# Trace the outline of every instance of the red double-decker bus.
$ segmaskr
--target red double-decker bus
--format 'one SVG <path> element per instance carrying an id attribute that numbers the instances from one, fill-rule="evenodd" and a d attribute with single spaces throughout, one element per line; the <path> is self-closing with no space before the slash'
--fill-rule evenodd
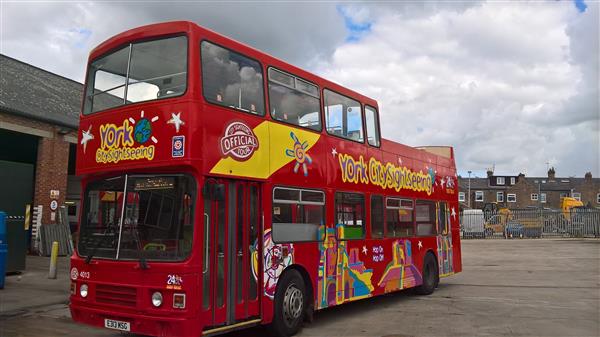
<path id="1" fill-rule="evenodd" d="M 189 336 L 212 335 L 264 323 L 278 336 L 292 336 L 315 310 L 413 287 L 421 294 L 432 294 L 440 278 L 461 271 L 456 172 L 452 147 L 413 148 L 380 138 L 378 107 L 376 101 L 189 22 L 172 22 L 133 28 L 106 41 L 90 52 L 77 153 L 77 174 L 82 176 L 82 204 L 77 249 L 71 260 L 71 287 L 70 308 L 73 320 L 91 325 L 156 336 Z"/>

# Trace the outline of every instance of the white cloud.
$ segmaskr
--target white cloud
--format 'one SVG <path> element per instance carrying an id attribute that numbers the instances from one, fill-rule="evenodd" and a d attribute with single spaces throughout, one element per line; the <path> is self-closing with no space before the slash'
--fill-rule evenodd
<path id="1" fill-rule="evenodd" d="M 480 172 L 495 164 L 498 173 L 512 174 L 527 170 L 528 174 L 544 175 L 547 161 L 556 167 L 558 175 L 581 175 L 588 170 L 600 177 L 599 63 L 598 2 L 590 2 L 585 13 L 579 13 L 571 2 L 438 2 L 426 1 L 371 4 L 299 3 L 144 3 L 128 2 L 54 3 L 2 2 L 0 17 L 0 52 L 76 80 L 82 81 L 88 54 L 92 48 L 111 36 L 130 28 L 150 23 L 173 20 L 190 20 L 331 79 L 378 100 L 382 116 L 384 137 L 410 145 L 447 144 L 456 146 L 458 170 Z"/>
<path id="2" fill-rule="evenodd" d="M 579 13 L 571 3 L 526 3 L 490 2 L 457 11 L 444 8 L 413 16 L 404 16 L 401 10 L 382 13 L 372 24 L 371 32 L 360 40 L 336 48 L 329 63 L 320 65 L 319 71 L 323 76 L 379 100 L 383 136 L 409 145 L 446 144 L 455 146 L 459 171 L 482 171 L 495 164 L 497 173 L 515 174 L 526 169 L 529 174 L 545 175 L 546 162 L 551 159 L 559 174 L 581 176 L 588 170 L 599 176 L 598 109 L 598 71 L 598 49 L 581 49 L 583 31 L 598 40 L 598 4 L 591 5 L 585 13 Z M 595 95 L 596 100 L 579 101 L 583 95 Z"/>
<path id="3" fill-rule="evenodd" d="M 335 48 L 344 41 L 345 31 L 343 19 L 333 3 L 316 3 L 309 5 L 302 3 L 294 3 L 214 2 L 179 2 L 171 3 L 126 1 L 122 2 L 89 2 L 85 3 L 63 2 L 14 2 L 1 4 L 0 19 L 0 52 L 7 55 L 82 82 L 86 62 L 90 50 L 105 40 L 128 29 L 153 23 L 180 20 L 189 20 L 290 62 L 303 66 L 318 63 L 321 58 L 327 58 Z M 80 34 L 81 30 L 90 30 L 88 37 Z"/>

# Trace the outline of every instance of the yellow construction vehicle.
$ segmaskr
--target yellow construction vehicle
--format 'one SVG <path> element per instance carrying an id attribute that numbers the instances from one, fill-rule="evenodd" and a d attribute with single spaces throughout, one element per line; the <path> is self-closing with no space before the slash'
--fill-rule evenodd
<path id="1" fill-rule="evenodd" d="M 571 221 L 571 214 L 573 210 L 574 209 L 579 208 L 583 208 L 584 205 L 583 202 L 572 197 L 561 197 L 561 210 L 564 217 L 567 221 Z"/>
<path id="2" fill-rule="evenodd" d="M 501 235 L 507 237 L 541 237 L 544 220 L 542 216 L 542 212 L 538 209 L 520 209 L 512 210 L 505 207 L 499 207 L 497 203 L 486 203 L 484 206 L 484 212 L 486 220 L 485 227 L 485 236 L 497 236 Z"/>
<path id="3" fill-rule="evenodd" d="M 505 229 L 507 224 L 513 217 L 511 210 L 505 207 L 499 207 L 495 201 L 491 203 L 486 203 L 483 208 L 485 217 L 485 236 L 490 237 L 494 235 L 505 235 Z"/>

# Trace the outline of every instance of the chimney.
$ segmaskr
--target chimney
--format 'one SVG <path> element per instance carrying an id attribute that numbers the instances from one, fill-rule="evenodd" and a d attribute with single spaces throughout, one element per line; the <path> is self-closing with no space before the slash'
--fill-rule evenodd
<path id="1" fill-rule="evenodd" d="M 591 182 L 592 178 L 592 174 L 591 172 L 587 172 L 585 175 L 585 181 Z"/>
<path id="2" fill-rule="evenodd" d="M 487 171 L 487 176 L 488 178 L 493 176 L 493 172 L 494 174 L 493 170 L 489 169 Z"/>
<path id="3" fill-rule="evenodd" d="M 548 179 L 550 180 L 554 180 L 555 178 L 555 171 L 554 167 L 552 167 L 548 170 L 547 174 L 548 172 Z"/>

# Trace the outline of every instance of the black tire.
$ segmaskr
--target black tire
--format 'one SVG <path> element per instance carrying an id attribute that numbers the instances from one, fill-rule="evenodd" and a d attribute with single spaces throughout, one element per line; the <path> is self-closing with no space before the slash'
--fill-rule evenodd
<path id="1" fill-rule="evenodd" d="M 271 334 L 276 337 L 288 337 L 297 333 L 301 327 L 306 309 L 306 290 L 303 279 L 298 271 L 292 269 L 283 273 L 278 282 L 274 300 L 274 315 L 272 323 L 268 327 Z"/>
<path id="2" fill-rule="evenodd" d="M 428 252 L 424 259 L 422 275 L 423 279 L 423 283 L 415 289 L 416 293 L 420 295 L 428 295 L 432 294 L 439 283 L 439 272 L 435 257 L 431 252 Z"/>

